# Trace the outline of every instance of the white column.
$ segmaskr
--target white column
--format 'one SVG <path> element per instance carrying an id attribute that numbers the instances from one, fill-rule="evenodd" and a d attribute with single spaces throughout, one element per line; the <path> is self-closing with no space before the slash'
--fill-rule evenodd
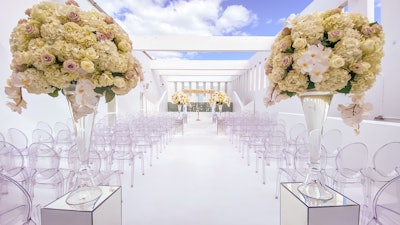
<path id="1" fill-rule="evenodd" d="M 400 83 L 399 73 L 398 66 L 398 61 L 400 58 L 400 33 L 398 29 L 398 22 L 400 19 L 400 1 L 387 1 L 383 0 L 381 3 L 381 20 L 382 24 L 385 34 L 385 42 L 384 51 L 385 55 L 383 58 L 382 66 L 383 82 L 382 113 L 383 116 L 387 118 L 393 118 L 400 119 L 400 106 L 398 103 L 398 97 L 400 93 L 398 84 Z"/>
<path id="2" fill-rule="evenodd" d="M 355 12 L 360 13 L 367 17 L 371 22 L 374 21 L 374 0 L 348 0 L 348 11 L 351 12 Z"/>

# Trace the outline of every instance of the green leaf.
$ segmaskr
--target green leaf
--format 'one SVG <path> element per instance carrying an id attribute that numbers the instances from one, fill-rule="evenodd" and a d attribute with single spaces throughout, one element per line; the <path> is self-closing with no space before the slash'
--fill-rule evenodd
<path id="1" fill-rule="evenodd" d="M 315 86 L 314 82 L 310 81 L 309 81 L 308 85 L 307 90 L 315 89 Z"/>
<path id="2" fill-rule="evenodd" d="M 289 96 L 290 97 L 294 96 L 296 93 L 294 92 L 286 91 L 281 92 Z"/>
<path id="3" fill-rule="evenodd" d="M 123 73 L 115 72 L 111 74 L 115 77 L 117 77 L 115 76 L 121 77 L 125 75 Z"/>
<path id="4" fill-rule="evenodd" d="M 350 91 L 352 87 L 351 82 L 348 82 L 346 86 L 343 88 L 337 91 L 340 93 L 346 93 L 344 94 L 350 93 Z"/>
<path id="5" fill-rule="evenodd" d="M 294 50 L 296 50 L 292 47 L 290 47 L 290 48 L 283 51 L 283 53 L 290 53 L 290 54 L 294 53 Z"/>
<path id="6" fill-rule="evenodd" d="M 52 93 L 48 93 L 49 96 L 54 97 L 58 97 L 59 93 L 58 93 L 60 89 L 59 88 L 55 88 L 55 89 Z"/>
<path id="7" fill-rule="evenodd" d="M 106 89 L 105 96 L 106 103 L 111 102 L 114 98 L 115 97 L 115 93 L 110 89 L 108 89 L 107 91 Z"/>
<path id="8" fill-rule="evenodd" d="M 109 87 L 96 87 L 94 90 L 96 93 L 101 94 L 103 95 L 105 91 L 109 89 Z"/>

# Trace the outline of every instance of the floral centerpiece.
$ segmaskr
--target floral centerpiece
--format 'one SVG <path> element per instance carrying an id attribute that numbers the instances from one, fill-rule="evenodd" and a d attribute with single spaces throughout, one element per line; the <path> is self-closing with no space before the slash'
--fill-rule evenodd
<path id="1" fill-rule="evenodd" d="M 101 189 L 94 184 L 89 163 L 89 149 L 95 114 L 100 97 L 104 95 L 107 103 L 117 95 L 124 95 L 136 86 L 138 81 L 143 79 L 140 63 L 132 55 L 132 44 L 127 33 L 110 17 L 98 11 L 83 12 L 74 0 L 69 0 L 64 4 L 53 2 L 42 2 L 25 11 L 28 19 L 21 19 L 13 30 L 10 37 L 10 45 L 12 56 L 11 68 L 12 72 L 5 88 L 6 95 L 13 100 L 6 104 L 14 111 L 20 113 L 27 105 L 22 93 L 22 89 L 33 94 L 47 94 L 54 97 L 58 96 L 60 91 L 65 95 L 73 117 L 80 169 L 75 173 L 75 186 L 66 199 L 69 205 L 80 208 L 93 207 L 102 193 Z"/>
<path id="2" fill-rule="evenodd" d="M 12 73 L 5 88 L 6 95 L 13 100 L 6 104 L 14 111 L 21 113 L 22 108 L 26 108 L 27 104 L 23 97 L 22 88 L 33 94 L 47 94 L 54 97 L 58 96 L 59 92 L 71 85 L 76 85 L 76 93 L 73 108 L 74 120 L 93 112 L 93 107 L 96 101 L 96 95 L 104 95 L 107 102 L 111 101 L 115 95 L 124 95 L 137 85 L 138 80 L 143 79 L 140 63 L 132 55 L 132 44 L 127 33 L 110 17 L 98 11 L 82 11 L 74 0 L 69 0 L 64 4 L 53 2 L 42 2 L 25 11 L 28 18 L 19 20 L 10 37 L 10 46 L 13 59 L 11 63 Z"/>
<path id="3" fill-rule="evenodd" d="M 281 30 L 273 44 L 270 57 L 266 60 L 265 70 L 270 83 L 267 95 L 264 101 L 267 106 L 284 99 L 312 90 L 336 93 L 352 94 L 353 104 L 348 106 L 340 105 L 339 108 L 345 123 L 353 127 L 358 133 L 359 124 L 372 106 L 363 102 L 363 94 L 372 87 L 381 69 L 381 60 L 383 56 L 384 34 L 381 25 L 375 22 L 371 23 L 362 14 L 345 12 L 341 8 L 321 12 L 316 12 L 308 16 L 292 15 L 286 22 L 286 26 Z"/>
<path id="4" fill-rule="evenodd" d="M 266 106 L 295 95 L 300 97 L 307 126 L 309 145 L 309 154 L 310 160 L 308 173 L 304 182 L 297 188 L 303 195 L 314 199 L 329 200 L 334 196 L 325 185 L 325 180 L 321 164 L 322 147 L 321 143 L 324 126 L 333 95 L 337 93 L 352 94 L 353 103 L 349 106 L 339 105 L 345 124 L 351 125 L 359 133 L 359 124 L 367 111 L 371 108 L 370 104 L 364 104 L 363 97 L 364 93 L 372 87 L 381 69 L 381 60 L 383 56 L 384 35 L 381 26 L 376 23 L 370 23 L 366 17 L 357 13 L 348 13 L 338 8 L 322 12 L 318 12 L 305 16 L 291 16 L 286 22 L 286 26 L 281 30 L 272 46 L 270 57 L 266 61 L 265 68 L 270 84 L 265 101 Z"/>
<path id="5" fill-rule="evenodd" d="M 182 105 L 187 105 L 191 102 L 190 101 L 186 94 L 183 92 L 175 91 L 177 92 L 174 92 L 171 98 L 172 98 L 171 100 L 173 104 Z"/>
<path id="6" fill-rule="evenodd" d="M 220 105 L 227 104 L 225 105 L 229 106 L 231 102 L 231 98 L 223 91 L 217 91 L 213 93 L 209 100 L 209 102 L 211 105 L 218 104 L 216 105 Z"/>

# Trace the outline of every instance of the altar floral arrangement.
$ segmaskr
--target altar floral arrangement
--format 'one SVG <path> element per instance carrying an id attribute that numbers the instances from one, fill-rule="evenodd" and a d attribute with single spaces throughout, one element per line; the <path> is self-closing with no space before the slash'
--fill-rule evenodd
<path id="1" fill-rule="evenodd" d="M 229 106 L 231 102 L 231 98 L 223 91 L 217 91 L 213 93 L 209 100 L 209 102 L 211 105 L 218 104 L 216 105 L 220 105 L 227 104 L 225 105 Z"/>
<path id="2" fill-rule="evenodd" d="M 366 17 L 358 13 L 343 12 L 341 8 L 320 12 L 316 12 L 308 16 L 291 15 L 285 23 L 285 27 L 281 30 L 273 44 L 270 57 L 266 60 L 265 71 L 270 83 L 266 96 L 264 100 L 265 105 L 270 105 L 298 94 L 313 90 L 320 91 L 328 91 L 334 93 L 352 94 L 353 104 L 346 106 L 342 105 L 338 108 L 341 112 L 346 124 L 351 126 L 358 132 L 360 123 L 372 106 L 364 103 L 362 99 L 365 92 L 371 88 L 381 70 L 381 60 L 383 56 L 384 36 L 382 26 L 375 22 L 371 24 Z"/>
<path id="3" fill-rule="evenodd" d="M 171 98 L 172 98 L 171 100 L 173 104 L 184 105 L 188 105 L 190 102 L 189 98 L 188 98 L 184 92 L 183 92 L 178 91 L 174 92 Z"/>
<path id="4" fill-rule="evenodd" d="M 143 76 L 140 63 L 132 55 L 132 44 L 127 33 L 109 16 L 98 11 L 82 11 L 77 3 L 73 0 L 69 0 L 64 4 L 53 2 L 42 2 L 24 11 L 28 18 L 19 20 L 10 37 L 10 45 L 12 56 L 11 68 L 12 72 L 5 88 L 5 93 L 12 101 L 6 104 L 13 110 L 21 114 L 22 108 L 26 108 L 27 104 L 22 95 L 22 88 L 33 94 L 47 94 L 54 97 L 58 96 L 60 91 L 71 85 L 76 85 L 75 101 L 78 118 L 90 112 L 95 100 L 94 95 L 104 95 L 107 103 L 117 95 L 127 94 L 131 89 L 135 88 L 139 80 L 143 80 Z"/>

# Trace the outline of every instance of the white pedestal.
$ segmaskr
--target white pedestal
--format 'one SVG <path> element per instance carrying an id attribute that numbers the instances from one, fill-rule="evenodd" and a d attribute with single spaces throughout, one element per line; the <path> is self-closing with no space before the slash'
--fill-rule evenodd
<path id="1" fill-rule="evenodd" d="M 100 186 L 103 192 L 102 195 L 97 202 L 92 210 L 79 210 L 71 207 L 64 202 L 69 193 L 54 201 L 41 209 L 41 225 L 74 225 L 72 224 L 81 225 L 122 225 L 122 191 L 120 186 Z"/>
<path id="2" fill-rule="evenodd" d="M 330 201 L 323 201 L 307 198 L 306 200 L 301 193 L 297 189 L 301 183 L 282 183 L 280 188 L 281 194 L 280 223 L 282 225 L 340 225 L 359 225 L 360 205 L 337 192 L 331 189 L 334 196 Z"/>
<path id="3" fill-rule="evenodd" d="M 184 122 L 182 117 L 175 119 L 175 126 L 176 134 L 180 133 L 181 134 L 183 135 L 184 133 Z"/>
<path id="4" fill-rule="evenodd" d="M 226 120 L 224 119 L 219 118 L 217 121 L 217 135 L 226 135 Z"/>

